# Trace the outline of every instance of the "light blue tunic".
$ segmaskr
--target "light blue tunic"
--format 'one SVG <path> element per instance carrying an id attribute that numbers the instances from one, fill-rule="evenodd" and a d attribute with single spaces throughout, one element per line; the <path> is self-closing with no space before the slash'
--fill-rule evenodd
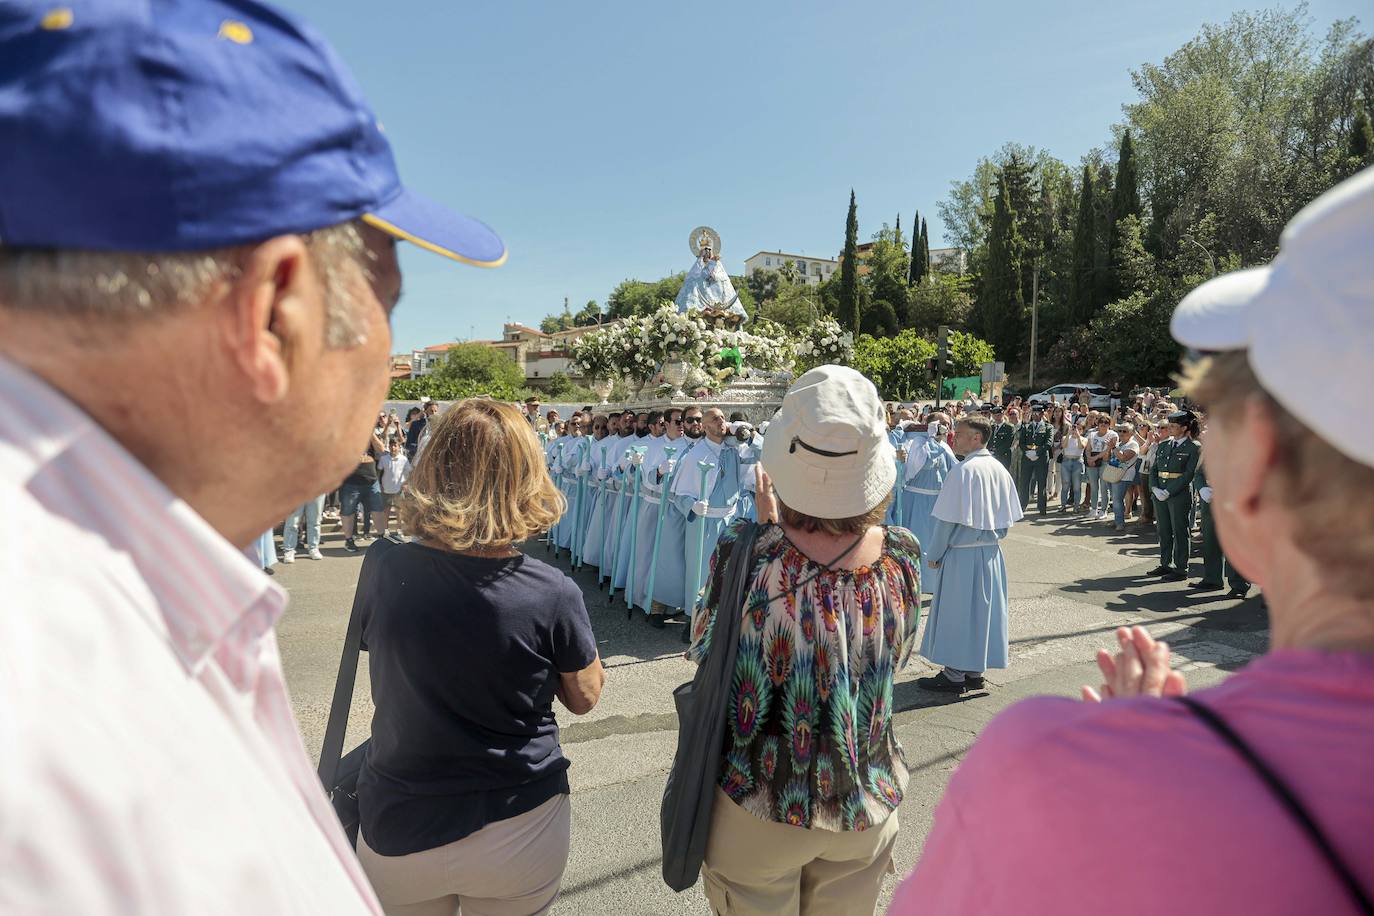
<path id="1" fill-rule="evenodd" d="M 661 495 L 671 487 L 673 476 L 665 477 L 663 481 L 657 481 L 657 467 L 649 468 L 647 462 L 641 470 L 647 469 L 646 476 L 641 482 L 641 502 L 636 523 L 634 579 L 629 585 L 633 589 L 632 602 L 648 612 L 651 607 L 648 591 L 650 579 L 654 580 L 654 595 L 664 595 L 669 599 L 681 597 L 682 563 L 680 554 L 668 555 L 661 550 L 663 534 L 658 533 L 659 549 L 655 551 L 656 532 L 666 531 L 676 513 L 662 503 Z M 662 460 L 666 458 L 665 447 L 674 448 L 674 459 L 685 453 L 690 443 L 684 436 L 677 439 L 661 443 L 654 456 Z M 671 607 L 681 607 L 680 603 L 655 597 L 660 602 Z M 682 464 L 676 463 L 672 475 L 676 474 Z M 661 527 L 659 523 L 660 514 L 664 517 Z"/>
<path id="2" fill-rule="evenodd" d="M 584 437 L 566 440 L 563 448 L 559 471 L 558 484 L 567 501 L 567 510 L 556 528 L 556 546 L 561 549 L 571 549 L 574 544 L 574 537 L 577 530 L 577 513 L 582 509 L 582 503 L 579 499 L 579 479 L 576 472 L 582 460 L 583 450 L 588 446 Z"/>
<path id="3" fill-rule="evenodd" d="M 1008 596 L 1006 567 L 999 543 L 1009 529 L 981 530 L 933 518 L 928 542 L 923 539 L 921 546 L 926 559 L 939 562 L 941 567 L 929 574 L 934 594 L 919 653 L 934 663 L 967 672 L 981 672 L 989 668 L 1006 668 L 1008 664 Z"/>
<path id="4" fill-rule="evenodd" d="M 928 553 L 927 545 L 932 536 L 934 520 L 931 514 L 945 479 L 955 464 L 941 443 L 922 436 L 922 441 L 910 443 L 908 447 L 909 456 L 916 449 L 924 449 L 928 457 L 921 469 L 903 484 L 902 503 L 902 519 L 898 524 L 913 532 L 922 548 L 923 555 Z M 923 570 L 922 593 L 931 593 L 930 583 L 936 578 L 927 565 Z"/>
<path id="5" fill-rule="evenodd" d="M 632 557 L 631 546 L 637 539 L 637 524 L 640 501 L 636 496 L 636 486 L 639 468 L 630 467 L 625 470 L 621 485 L 625 494 L 625 506 L 617 527 L 618 548 L 615 555 L 612 577 L 612 587 L 622 589 L 626 587 Z"/>
<path id="6" fill-rule="evenodd" d="M 683 548 L 686 520 L 670 500 L 646 507 L 653 512 L 642 512 L 637 547 L 642 548 L 644 574 L 636 573 L 636 602 L 648 612 L 653 600 L 671 608 L 680 609 L 684 607 L 683 597 L 685 593 L 685 561 Z M 682 470 L 683 465 L 679 462 L 674 469 L 674 476 Z M 654 551 L 655 531 L 658 530 L 658 550 Z M 671 485 L 672 478 L 668 478 L 663 489 L 667 491 Z M 649 586 L 651 577 L 653 581 L 653 593 L 649 595 Z M 661 528 L 659 524 L 660 508 L 662 512 Z"/>
<path id="7" fill-rule="evenodd" d="M 618 439 L 605 439 L 593 444 L 588 460 L 588 485 L 595 495 L 588 517 L 583 550 L 583 564 L 600 567 L 604 555 L 607 507 L 613 504 L 616 493 L 610 486 L 608 460 L 614 442 L 618 441 Z"/>
<path id="8" fill-rule="evenodd" d="M 725 448 L 720 451 L 718 474 L 707 501 L 713 511 L 727 510 L 722 517 L 698 517 L 691 511 L 696 499 L 680 495 L 675 498 L 675 505 L 685 521 L 684 546 L 685 569 L 684 588 L 691 589 L 693 567 L 698 571 L 695 581 L 698 589 L 706 583 L 710 560 L 721 533 L 737 516 L 739 497 L 739 455 L 734 449 Z M 695 595 L 683 595 L 687 603 L 694 603 Z M 683 474 L 696 469 L 685 468 Z"/>

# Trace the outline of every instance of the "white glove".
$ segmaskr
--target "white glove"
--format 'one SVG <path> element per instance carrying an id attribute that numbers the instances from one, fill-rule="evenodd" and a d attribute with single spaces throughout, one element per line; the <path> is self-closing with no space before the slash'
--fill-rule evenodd
<path id="1" fill-rule="evenodd" d="M 1212 502 L 1213 494 L 1212 488 L 1209 486 L 1202 486 L 1198 491 L 1201 498 L 1204 502 L 1209 504 Z"/>
<path id="2" fill-rule="evenodd" d="M 692 512 L 698 516 L 705 517 L 710 509 L 710 506 L 708 502 L 703 500 L 699 500 L 692 505 Z"/>
<path id="3" fill-rule="evenodd" d="M 629 461 L 630 464 L 637 467 L 643 464 L 644 458 L 644 453 L 636 451 L 630 454 Z"/>
<path id="4" fill-rule="evenodd" d="M 604 481 L 609 478 L 610 474 L 610 469 L 604 468 L 598 468 L 597 473 L 597 478 Z"/>
<path id="5" fill-rule="evenodd" d="M 1151 490 L 1157 500 L 1166 501 L 1168 497 L 1168 491 L 1162 488 L 1155 487 Z"/>

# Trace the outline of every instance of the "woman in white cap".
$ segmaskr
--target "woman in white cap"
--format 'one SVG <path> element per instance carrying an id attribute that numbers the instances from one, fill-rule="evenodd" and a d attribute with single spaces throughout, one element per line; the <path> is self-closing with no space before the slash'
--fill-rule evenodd
<path id="1" fill-rule="evenodd" d="M 892 679 L 909 658 L 919 617 L 920 548 L 907 530 L 880 525 L 895 477 L 894 449 L 888 439 L 883 406 L 872 383 L 848 367 L 824 366 L 804 374 L 790 389 L 765 441 L 757 491 L 761 530 L 755 544 L 726 727 L 726 747 L 702 874 L 713 912 L 724 914 L 871 914 L 890 864 L 908 771 L 892 725 Z M 695 619 L 690 659 L 706 658 L 724 573 L 734 543 L 747 521 L 727 528 L 713 558 L 706 599 Z"/>
<path id="2" fill-rule="evenodd" d="M 1104 685 L 1084 690 L 1086 703 L 1042 697 L 1017 704 L 990 723 L 952 777 L 917 869 L 899 890 L 890 913 L 1031 913 L 1102 909 L 1125 916 L 1176 911 L 1251 914 L 1374 912 L 1374 562 L 1374 428 L 1351 422 L 1366 396 L 1361 385 L 1374 371 L 1374 297 L 1374 170 L 1367 170 L 1311 204 L 1289 223 L 1273 264 L 1215 278 L 1187 295 L 1173 316 L 1172 333 L 1185 347 L 1212 355 L 1190 361 L 1186 392 L 1207 409 L 1206 460 L 1215 523 L 1226 554 L 1266 594 L 1271 628 L 1269 651 L 1217 686 L 1186 697 L 1184 677 L 1169 667 L 1169 649 L 1140 628 L 1118 631 L 1119 652 L 1098 654 Z M 1327 394 L 1314 402 L 1304 396 L 1313 388 Z"/>

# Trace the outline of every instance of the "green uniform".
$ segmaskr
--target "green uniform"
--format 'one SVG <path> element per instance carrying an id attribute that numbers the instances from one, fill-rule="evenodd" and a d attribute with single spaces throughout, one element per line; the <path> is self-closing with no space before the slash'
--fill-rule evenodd
<path id="1" fill-rule="evenodd" d="M 1024 425 L 1018 431 L 1016 448 L 1021 454 L 1019 491 L 1024 510 L 1029 506 L 1032 489 L 1038 493 L 1037 509 L 1042 515 L 1046 510 L 1046 491 L 1053 427 L 1042 420 Z M 1025 453 L 1035 449 L 1035 459 Z"/>
<path id="2" fill-rule="evenodd" d="M 1012 456 L 1016 443 L 1017 428 L 1014 424 L 1004 421 L 994 426 L 988 448 L 994 457 L 1010 470 L 1012 462 Z"/>
<path id="3" fill-rule="evenodd" d="M 1200 457 L 1200 445 L 1186 437 L 1182 440 L 1170 439 L 1158 444 L 1150 480 L 1151 488 L 1167 491 L 1167 499 L 1161 500 L 1152 493 L 1156 510 L 1156 522 L 1160 545 L 1161 567 L 1170 567 L 1180 574 L 1187 575 L 1190 543 L 1188 525 L 1188 518 L 1191 506 L 1192 485 Z"/>
<path id="4" fill-rule="evenodd" d="M 1226 583 L 1233 591 L 1247 592 L 1250 584 L 1229 561 L 1224 555 L 1216 531 L 1210 500 L 1202 498 L 1199 492 L 1199 510 L 1201 514 L 1201 551 L 1203 562 L 1202 583 L 1218 586 L 1223 585 L 1223 575 Z M 1193 490 L 1200 491 L 1208 486 L 1203 464 L 1199 463 L 1193 481 Z"/>

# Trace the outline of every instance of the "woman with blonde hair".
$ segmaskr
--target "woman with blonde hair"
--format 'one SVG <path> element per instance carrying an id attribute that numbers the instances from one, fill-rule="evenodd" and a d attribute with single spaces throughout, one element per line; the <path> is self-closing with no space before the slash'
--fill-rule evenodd
<path id="1" fill-rule="evenodd" d="M 515 545 L 553 526 L 566 507 L 546 468 L 535 434 L 517 408 L 491 400 L 467 400 L 433 420 L 430 440 L 412 472 L 401 508 L 404 525 L 417 539 L 383 553 L 366 595 L 363 628 L 375 711 L 372 738 L 358 782 L 359 857 L 388 914 L 451 916 L 463 913 L 544 914 L 558 894 L 571 840 L 568 764 L 560 749 L 553 699 L 578 716 L 589 712 L 598 700 L 605 677 L 581 591 L 564 573 L 517 550 Z"/>

